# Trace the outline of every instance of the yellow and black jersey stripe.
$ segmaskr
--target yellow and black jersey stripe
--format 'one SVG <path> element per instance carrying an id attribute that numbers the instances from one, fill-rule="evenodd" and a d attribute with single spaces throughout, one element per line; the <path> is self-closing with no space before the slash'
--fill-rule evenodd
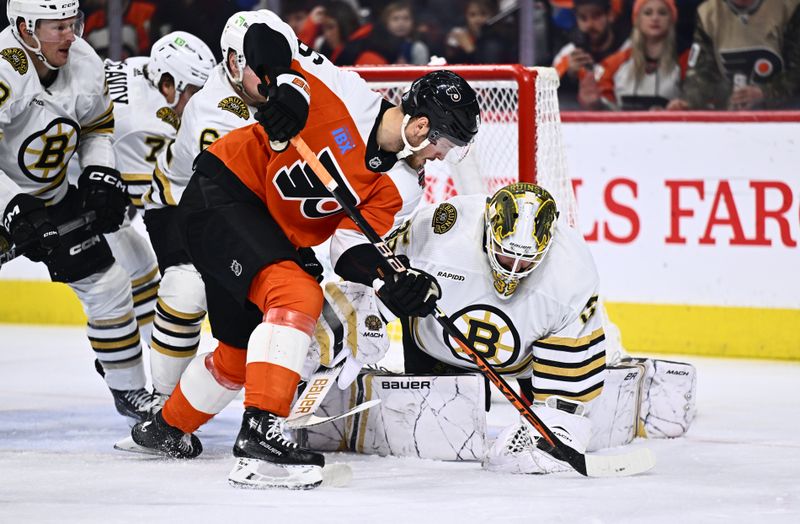
<path id="1" fill-rule="evenodd" d="M 88 123 L 81 126 L 81 136 L 93 133 L 106 133 L 110 134 L 113 133 L 115 124 L 113 110 L 113 104 L 109 104 L 108 108 L 96 119 Z"/>
<path id="2" fill-rule="evenodd" d="M 550 337 L 538 340 L 533 345 L 533 362 L 532 369 L 534 398 L 541 402 L 550 396 L 555 395 L 574 400 L 586 402 L 600 395 L 603 386 L 606 366 L 605 337 L 604 330 L 600 327 L 591 333 L 580 338 L 560 337 Z"/>

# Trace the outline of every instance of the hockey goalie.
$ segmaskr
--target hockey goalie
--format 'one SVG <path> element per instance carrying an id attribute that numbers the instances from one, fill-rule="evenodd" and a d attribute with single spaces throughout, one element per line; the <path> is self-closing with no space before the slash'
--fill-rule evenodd
<path id="1" fill-rule="evenodd" d="M 441 288 L 439 304 L 472 345 L 505 377 L 517 379 L 521 392 L 536 413 L 564 443 L 581 452 L 623 445 L 636 437 L 678 437 L 685 433 L 694 418 L 695 370 L 690 364 L 650 359 L 633 359 L 617 355 L 611 363 L 598 302 L 599 277 L 592 257 L 580 233 L 559 219 L 557 204 L 547 190 L 530 183 L 515 183 L 502 188 L 493 195 L 457 196 L 445 202 L 423 207 L 390 236 L 389 246 L 414 266 L 435 276 Z M 347 364 L 339 380 L 344 389 L 332 388 L 318 409 L 324 414 L 340 413 L 368 400 L 380 399 L 382 404 L 351 417 L 302 430 L 308 446 L 322 450 L 348 450 L 371 454 L 407 456 L 446 460 L 480 460 L 488 470 L 517 473 L 548 473 L 572 469 L 537 447 L 538 433 L 522 420 L 504 429 L 492 443 L 487 440 L 486 412 L 489 407 L 488 384 L 469 358 L 432 317 L 401 318 L 404 374 L 371 368 L 355 377 L 362 364 L 377 362 L 389 347 L 384 324 L 396 318 L 396 306 L 364 284 L 330 282 L 324 290 L 330 307 L 318 323 L 307 368 L 338 363 L 346 356 Z M 331 252 L 337 273 L 346 272 L 347 257 L 338 258 L 335 237 Z"/>

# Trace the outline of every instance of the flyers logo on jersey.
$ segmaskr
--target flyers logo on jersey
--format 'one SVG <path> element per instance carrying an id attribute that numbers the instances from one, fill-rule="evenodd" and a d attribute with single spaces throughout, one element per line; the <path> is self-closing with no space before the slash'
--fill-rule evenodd
<path id="1" fill-rule="evenodd" d="M 285 200 L 296 200 L 300 202 L 300 211 L 304 217 L 312 219 L 324 218 L 342 211 L 341 206 L 317 177 L 309 166 L 303 160 L 298 160 L 289 167 L 285 167 L 276 173 L 273 179 L 273 183 L 281 197 Z M 318 159 L 336 181 L 345 200 L 354 206 L 360 204 L 360 199 L 344 176 L 330 149 L 326 147 L 317 154 Z"/>

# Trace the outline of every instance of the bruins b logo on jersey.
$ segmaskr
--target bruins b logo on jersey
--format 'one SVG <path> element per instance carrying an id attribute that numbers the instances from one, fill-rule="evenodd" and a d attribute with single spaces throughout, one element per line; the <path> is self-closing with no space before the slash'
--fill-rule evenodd
<path id="1" fill-rule="evenodd" d="M 54 187 L 59 184 L 66 174 L 66 167 L 77 146 L 80 126 L 73 121 L 65 118 L 59 118 L 54 120 L 43 130 L 33 134 L 23 141 L 19 151 L 18 163 L 22 173 L 28 178 L 36 182 L 49 184 Z"/>
<path id="2" fill-rule="evenodd" d="M 22 75 L 26 74 L 28 70 L 28 59 L 25 53 L 20 48 L 7 48 L 0 51 L 0 57 L 9 62 L 15 71 Z"/>
<path id="3" fill-rule="evenodd" d="M 248 106 L 241 98 L 234 96 L 229 96 L 220 101 L 217 108 L 230 112 L 239 117 L 247 121 L 250 117 L 250 112 Z"/>
<path id="4" fill-rule="evenodd" d="M 486 358 L 501 373 L 511 373 L 516 372 L 523 368 L 527 360 L 520 361 L 521 353 L 521 346 L 520 335 L 507 314 L 494 306 L 483 304 L 473 304 L 457 312 L 450 317 L 457 328 L 476 351 Z M 444 344 L 450 348 L 451 352 L 457 359 L 472 363 L 470 358 L 450 336 L 443 332 Z"/>

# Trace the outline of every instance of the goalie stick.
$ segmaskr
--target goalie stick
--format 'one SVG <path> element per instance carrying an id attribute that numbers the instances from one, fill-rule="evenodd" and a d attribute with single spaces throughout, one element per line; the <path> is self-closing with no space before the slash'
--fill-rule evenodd
<path id="1" fill-rule="evenodd" d="M 24 254 L 24 252 L 34 244 L 34 242 L 27 243 L 19 246 L 9 244 L 10 240 L 4 235 L 0 235 L 0 268 L 4 264 Z M 96 211 L 89 211 L 77 217 L 58 226 L 57 229 L 60 237 L 81 228 L 94 221 L 96 217 Z"/>
<path id="2" fill-rule="evenodd" d="M 326 417 L 318 417 L 314 414 L 337 379 L 345 363 L 341 363 L 331 368 L 318 371 L 307 381 L 306 387 L 293 405 L 292 410 L 286 421 L 286 426 L 291 429 L 300 429 L 338 420 L 370 408 L 380 403 L 380 399 L 366 402 L 358 405 L 340 414 Z"/>
<path id="3" fill-rule="evenodd" d="M 567 462 L 578 472 L 585 476 L 594 477 L 629 476 L 647 471 L 654 467 L 655 459 L 651 451 L 645 448 L 618 455 L 588 455 L 577 451 L 561 442 L 556 436 L 492 367 L 483 355 L 474 350 L 447 315 L 437 306 L 433 314 L 435 318 L 449 336 L 453 338 L 468 355 L 479 369 L 501 392 L 542 437 L 546 443 L 543 450 L 558 460 Z M 383 258 L 382 270 L 384 274 L 401 273 L 408 270 L 375 231 L 356 207 L 352 206 L 342 193 L 338 184 L 300 136 L 295 136 L 290 141 L 301 157 L 342 207 L 347 215 L 363 233 L 367 239 L 377 250 Z"/>

